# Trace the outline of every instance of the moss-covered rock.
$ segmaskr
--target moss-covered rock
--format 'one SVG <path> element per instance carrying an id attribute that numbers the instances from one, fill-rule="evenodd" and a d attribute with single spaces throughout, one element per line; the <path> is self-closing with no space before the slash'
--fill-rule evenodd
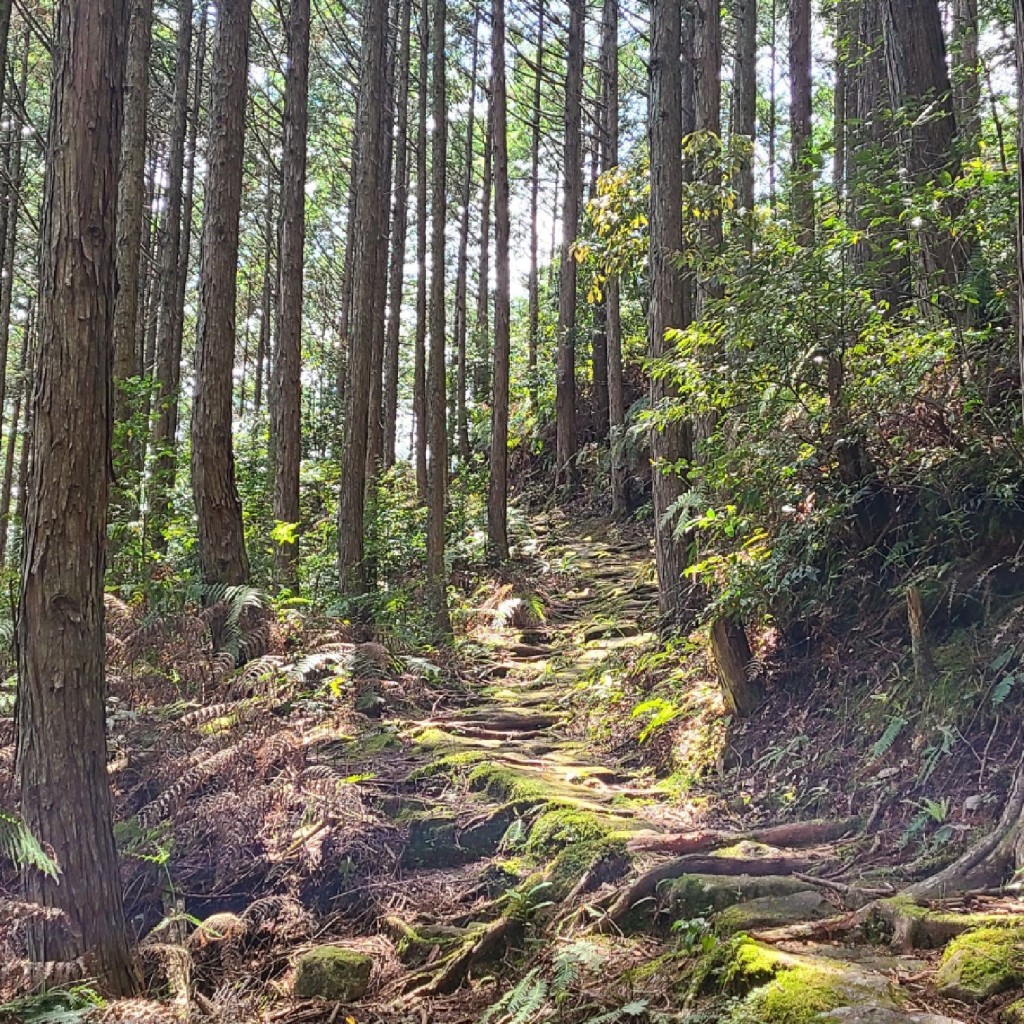
<path id="1" fill-rule="evenodd" d="M 779 954 L 779 969 L 774 978 L 765 985 L 755 989 L 733 1009 L 725 1020 L 730 1024 L 820 1024 L 828 1012 L 847 1007 L 866 1007 L 899 1010 L 898 1004 L 885 977 L 861 971 L 852 966 L 824 959 L 798 957 Z"/>
<path id="2" fill-rule="evenodd" d="M 806 883 L 788 876 L 728 876 L 691 874 L 684 875 L 665 884 L 662 890 L 662 896 L 668 912 L 676 919 L 690 919 L 721 911 L 738 903 L 763 898 L 789 896 L 807 889 Z"/>
<path id="3" fill-rule="evenodd" d="M 769 946 L 758 943 L 746 936 L 740 935 L 727 940 L 717 942 L 705 953 L 694 962 L 689 974 L 689 989 L 693 996 L 719 994 L 733 996 L 744 996 L 753 990 L 770 982 L 786 965 L 785 958 Z"/>
<path id="4" fill-rule="evenodd" d="M 559 807 L 545 812 L 536 821 L 530 831 L 527 848 L 530 853 L 543 855 L 556 852 L 569 845 L 594 843 L 607 840 L 610 830 L 593 813 L 579 809 Z"/>
<path id="5" fill-rule="evenodd" d="M 731 934 L 764 928 L 779 927 L 800 922 L 822 920 L 833 915 L 834 907 L 815 890 L 804 890 L 787 895 L 763 897 L 736 904 L 718 913 L 714 920 L 716 929 L 723 934 Z"/>
<path id="6" fill-rule="evenodd" d="M 1024 983 L 1024 927 L 1011 928 L 983 928 L 967 932 L 954 939 L 946 948 L 934 979 L 939 994 L 969 1002 L 978 1002 Z"/>
<path id="7" fill-rule="evenodd" d="M 302 954 L 296 961 L 293 992 L 297 998 L 320 998 L 337 1002 L 351 1002 L 359 999 L 367 992 L 374 963 L 372 957 L 356 951 L 335 945 L 327 945 L 317 947 Z"/>
<path id="8" fill-rule="evenodd" d="M 1003 1008 L 1000 1018 L 1002 1024 L 1024 1024 L 1024 999 L 1020 999 Z"/>

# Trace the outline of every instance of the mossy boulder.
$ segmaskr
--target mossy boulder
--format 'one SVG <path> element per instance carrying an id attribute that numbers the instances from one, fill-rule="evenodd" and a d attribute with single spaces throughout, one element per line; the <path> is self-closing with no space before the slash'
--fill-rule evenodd
<path id="1" fill-rule="evenodd" d="M 346 1003 L 360 999 L 367 992 L 374 963 L 372 957 L 360 952 L 334 945 L 323 945 L 305 952 L 296 960 L 293 993 L 298 998 L 322 998 L 330 1001 Z"/>
<path id="2" fill-rule="evenodd" d="M 717 942 L 695 962 L 689 974 L 690 991 L 695 996 L 721 994 L 732 996 L 744 996 L 753 990 L 768 983 L 787 966 L 785 957 L 772 948 L 757 942 L 746 936 L 740 935 L 731 939 Z"/>
<path id="3" fill-rule="evenodd" d="M 817 1024 L 828 1019 L 827 1014 L 845 1007 L 899 1009 L 887 980 L 882 976 L 860 971 L 848 965 L 823 959 L 803 958 L 780 954 L 779 969 L 774 978 L 765 985 L 755 989 L 738 1004 L 725 1019 L 730 1024 Z"/>
<path id="4" fill-rule="evenodd" d="M 726 876 L 699 874 L 684 875 L 665 884 L 662 890 L 663 899 L 669 913 L 676 919 L 690 919 L 721 911 L 736 904 L 755 899 L 789 896 L 807 890 L 807 884 L 791 877 L 783 876 Z"/>
<path id="5" fill-rule="evenodd" d="M 806 921 L 822 920 L 833 915 L 834 907 L 815 890 L 805 890 L 780 896 L 769 896 L 738 903 L 718 913 L 714 920 L 716 929 L 723 934 L 731 934 L 765 928 L 780 927 Z"/>
<path id="6" fill-rule="evenodd" d="M 983 928 L 964 933 L 953 940 L 946 948 L 934 979 L 935 988 L 942 995 L 968 1002 L 980 1002 L 992 996 L 1024 984 L 1024 927 L 1010 928 Z"/>

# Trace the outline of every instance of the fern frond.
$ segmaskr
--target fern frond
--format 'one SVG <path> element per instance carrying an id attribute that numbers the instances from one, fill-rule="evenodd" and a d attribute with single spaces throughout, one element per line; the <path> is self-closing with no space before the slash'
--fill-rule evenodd
<path id="1" fill-rule="evenodd" d="M 25 866 L 32 867 L 55 879 L 59 873 L 59 869 L 52 859 L 47 855 L 39 841 L 19 819 L 0 810 L 0 857 L 6 859 L 19 868 Z"/>

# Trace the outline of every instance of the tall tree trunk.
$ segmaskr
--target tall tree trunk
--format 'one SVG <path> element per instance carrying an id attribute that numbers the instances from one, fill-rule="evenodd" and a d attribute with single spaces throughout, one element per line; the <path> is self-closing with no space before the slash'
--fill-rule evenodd
<path id="1" fill-rule="evenodd" d="M 199 280 L 199 305 L 195 366 L 196 382 L 191 425 L 191 464 L 193 495 L 198 524 L 199 556 L 203 578 L 207 583 L 242 584 L 249 578 L 241 505 L 235 478 L 232 433 L 232 395 L 235 349 L 238 246 L 242 179 L 251 0 L 223 0 L 218 8 L 211 75 L 210 122 Z"/>
<path id="2" fill-rule="evenodd" d="M 357 128 L 361 140 L 358 167 L 355 237 L 357 253 L 354 265 L 353 321 L 348 368 L 338 527 L 339 543 L 339 577 L 343 594 L 353 596 L 365 593 L 367 586 L 364 543 L 366 461 L 368 434 L 369 391 L 374 325 L 375 318 L 383 315 L 385 296 L 380 295 L 376 258 L 385 215 L 379 204 L 382 168 L 383 144 L 379 129 L 386 85 L 385 59 L 387 46 L 388 0 L 369 0 L 365 5 Z"/>
<path id="3" fill-rule="evenodd" d="M 431 19 L 432 69 L 431 91 L 433 126 L 431 161 L 431 262 L 429 340 L 429 358 L 427 370 L 428 474 L 427 572 L 429 598 L 437 632 L 442 636 L 451 632 L 447 602 L 445 560 L 445 517 L 448 468 L 446 425 L 445 296 L 445 235 L 447 218 L 446 171 L 447 137 L 446 42 L 446 0 L 433 0 Z"/>
<path id="4" fill-rule="evenodd" d="M 814 169 L 810 149 L 812 125 L 811 4 L 811 0 L 790 0 L 789 51 L 791 157 L 792 161 L 792 197 L 793 215 L 801 245 L 810 246 L 814 244 Z"/>
<path id="5" fill-rule="evenodd" d="M 140 317 L 140 285 L 143 242 L 145 235 L 145 174 L 150 55 L 152 42 L 152 0 L 130 0 L 130 13 L 118 198 L 117 231 L 117 284 L 113 325 L 115 394 L 114 399 L 115 424 L 125 424 L 134 414 L 129 392 L 122 387 L 122 382 L 136 375 L 138 361 L 137 334 Z M 115 452 L 115 467 L 120 474 L 130 469 L 135 457 L 138 440 L 115 436 L 115 442 L 120 450 Z"/>
<path id="6" fill-rule="evenodd" d="M 427 146 L 429 43 L 430 26 L 429 15 L 429 0 L 422 0 L 419 15 L 419 69 L 417 89 L 417 136 L 416 159 L 417 194 L 417 273 L 416 316 L 414 342 L 414 388 L 413 392 L 414 454 L 418 497 L 425 504 L 427 500 L 427 424 L 426 371 L 428 194 L 427 169 Z"/>
<path id="7" fill-rule="evenodd" d="M 540 149 L 542 110 L 542 88 L 545 45 L 545 0 L 539 0 L 537 24 L 536 65 L 532 86 L 530 135 L 530 220 L 528 294 L 528 386 L 532 411 L 536 411 L 538 406 L 539 288 L 539 268 L 538 264 L 539 234 Z"/>
<path id="8" fill-rule="evenodd" d="M 11 501 L 14 481 L 15 453 L 19 436 L 23 447 L 28 447 L 28 435 L 22 430 L 22 415 L 28 383 L 28 356 L 33 324 L 33 312 L 30 306 L 22 334 L 17 379 L 15 384 L 10 424 L 4 456 L 3 479 L 0 488 L 0 568 L 6 567 L 8 540 L 10 529 Z"/>
<path id="9" fill-rule="evenodd" d="M 777 210 L 777 144 L 778 100 L 777 96 L 778 74 L 778 0 L 771 0 L 769 19 L 769 84 L 767 130 L 769 204 L 773 217 Z"/>
<path id="10" fill-rule="evenodd" d="M 138 984 L 125 924 L 107 768 L 104 591 L 108 486 L 111 455 L 112 332 L 115 282 L 115 221 L 127 10 L 124 0 L 96 0 L 87 18 L 72 2 L 59 3 L 56 15 L 42 241 L 39 338 L 18 619 L 18 726 L 17 769 L 24 822 L 54 854 L 62 870 L 59 880 L 34 870 L 23 873 L 26 900 L 62 911 L 58 920 L 36 919 L 29 931 L 30 956 L 37 961 L 69 961 L 85 955 L 105 988 L 118 995 L 132 992 Z"/>
<path id="11" fill-rule="evenodd" d="M 177 464 L 176 451 L 185 293 L 191 236 L 196 138 L 205 52 L 206 10 L 204 6 L 196 56 L 194 96 L 190 115 L 189 96 L 189 77 L 193 27 L 193 0 L 179 0 L 172 124 L 168 155 L 167 237 L 163 251 L 161 268 L 162 290 L 157 339 L 157 405 L 151 445 L 155 454 L 150 485 L 150 544 L 159 552 L 167 549 L 163 530 L 169 517 Z"/>
<path id="12" fill-rule="evenodd" d="M 383 377 L 388 287 L 389 217 L 392 186 L 395 101 L 394 100 L 396 39 L 390 30 L 391 20 L 389 12 L 388 38 L 386 44 L 384 100 L 381 105 L 379 126 L 380 146 L 380 171 L 376 201 L 381 210 L 380 224 L 374 256 L 375 290 L 380 297 L 380 306 L 375 315 L 373 323 L 369 386 L 367 448 L 366 454 L 367 500 L 375 500 L 372 485 L 383 464 L 384 428 L 383 419 Z M 394 23 L 397 28 L 397 0 L 392 0 L 395 14 Z M 370 529 L 375 526 L 375 516 L 371 515 Z"/>
<path id="13" fill-rule="evenodd" d="M 694 5 L 696 28 L 694 36 L 695 48 L 694 72 L 695 76 L 695 106 L 696 130 L 710 139 L 721 139 L 721 59 L 722 53 L 720 0 L 698 0 Z M 702 238 L 707 252 L 713 258 L 720 252 L 723 244 L 723 227 L 721 205 L 713 198 L 709 215 L 702 220 Z M 714 277 L 702 273 L 698 279 L 697 308 L 701 309 L 707 300 L 720 298 L 724 292 Z M 703 176 L 710 195 L 716 195 L 721 185 L 721 173 L 718 160 L 709 160 L 706 165 Z"/>
<path id="14" fill-rule="evenodd" d="M 682 246 L 682 174 L 681 139 L 683 134 L 680 5 L 672 0 L 652 0 L 649 105 L 648 117 L 651 161 L 650 220 L 650 301 L 648 311 L 648 349 L 653 360 L 665 356 L 667 330 L 685 326 L 690 315 L 685 298 L 684 285 L 673 263 Z M 688 427 L 676 420 L 651 432 L 656 559 L 659 582 L 659 603 L 663 615 L 676 615 L 681 607 L 681 589 L 686 560 L 685 547 L 673 535 L 673 525 L 665 522 L 666 514 L 681 493 L 682 481 L 676 472 L 667 468 L 690 458 Z M 651 383 L 651 403 L 659 411 L 673 396 L 663 377 L 655 376 Z"/>
<path id="15" fill-rule="evenodd" d="M 584 54 L 585 8 L 583 0 L 569 0 L 569 18 L 565 88 L 566 111 L 563 156 L 564 172 L 557 337 L 556 424 L 556 478 L 572 487 L 575 483 L 576 471 L 573 463 L 577 449 L 575 356 L 577 273 L 573 249 L 577 234 L 582 193 L 581 114 Z"/>
<path id="16" fill-rule="evenodd" d="M 962 154 L 975 153 L 980 139 L 980 112 L 981 90 L 979 40 L 978 0 L 953 0 L 951 44 L 953 101 L 956 121 Z"/>
<path id="17" fill-rule="evenodd" d="M 6 406 L 7 386 L 7 371 L 15 278 L 20 207 L 23 181 L 23 134 L 24 120 L 12 109 L 8 111 L 11 134 L 6 177 L 5 216 L 0 219 L 0 226 L 6 229 L 2 236 L 4 273 L 0 286 L 0 421 Z M 18 84 L 20 96 L 25 96 L 27 86 L 31 37 L 27 28 Z M 0 545 L 0 559 L 2 559 L 6 539 Z"/>
<path id="18" fill-rule="evenodd" d="M 1024 160 L 1018 155 L 1017 168 L 1017 182 L 1016 279 L 1018 361 L 1022 402 L 1022 413 L 1024 413 Z M 1018 111 L 1024 111 L 1024 0 L 1014 0 L 1015 52 Z M 1024 153 L 1024 116 L 1017 116 L 1017 141 L 1019 154 Z"/>
<path id="19" fill-rule="evenodd" d="M 269 358 L 273 343 L 273 332 L 275 297 L 275 255 L 280 262 L 278 233 L 276 229 L 275 202 L 274 188 L 276 176 L 272 162 L 268 161 L 266 169 L 266 187 L 264 200 L 262 285 L 260 319 L 255 372 L 253 406 L 256 417 L 263 407 L 265 381 L 269 392 Z M 271 416 L 270 430 L 275 428 Z"/>
<path id="20" fill-rule="evenodd" d="M 754 146 L 756 134 L 757 74 L 758 0 L 736 0 L 734 8 L 735 16 L 736 48 L 734 65 L 733 102 L 734 112 L 732 130 L 734 136 L 743 139 L 746 149 L 740 160 L 736 176 L 737 201 L 742 210 L 753 211 L 755 199 L 754 164 Z"/>
<path id="21" fill-rule="evenodd" d="M 493 133 L 492 124 L 493 98 L 488 92 L 488 106 L 487 129 L 484 146 L 481 191 L 481 220 L 476 315 L 474 331 L 474 396 L 478 401 L 487 399 L 489 392 L 489 376 L 488 355 L 490 347 L 490 259 L 491 207 L 493 180 L 493 149 L 489 141 Z"/>
<path id="22" fill-rule="evenodd" d="M 510 321 L 511 313 L 509 176 L 507 130 L 507 96 L 505 50 L 506 37 L 504 0 L 492 0 L 491 34 L 492 50 L 491 93 L 491 141 L 493 148 L 495 203 L 495 254 L 496 276 L 494 320 L 493 395 L 490 471 L 488 498 L 488 538 L 491 549 L 499 559 L 506 560 L 509 552 L 507 530 L 509 395 L 510 381 Z"/>
<path id="23" fill-rule="evenodd" d="M 456 430 L 460 463 L 466 465 L 470 457 L 467 406 L 468 249 L 473 172 L 477 80 L 479 49 L 479 28 L 480 12 L 478 7 L 473 19 L 469 106 L 467 115 L 458 245 L 456 265 L 456 285 L 454 319 L 454 336 L 456 351 Z M 488 146 L 489 140 L 484 138 L 484 145 Z"/>
<path id="24" fill-rule="evenodd" d="M 960 172 L 952 89 L 948 72 L 941 14 L 938 0 L 882 0 L 882 10 L 890 93 L 893 105 L 909 127 L 905 134 L 906 160 L 911 180 L 918 183 L 934 181 L 944 172 L 956 179 Z M 931 229 L 926 227 L 922 234 L 924 289 L 938 288 L 955 292 L 970 249 L 971 241 L 964 232 L 956 238 L 945 228 Z M 959 211 L 954 200 L 948 204 L 947 215 L 955 217 Z M 951 312 L 956 314 L 959 301 L 954 297 L 946 302 Z"/>
<path id="25" fill-rule="evenodd" d="M 856 0 L 837 0 L 835 8 L 835 49 L 834 72 L 835 77 L 833 111 L 834 183 L 838 202 L 842 203 L 846 185 L 848 120 L 849 116 L 850 82 L 848 73 L 851 51 L 855 44 L 853 37 L 853 14 L 856 8 Z"/>
<path id="26" fill-rule="evenodd" d="M 623 517 L 627 510 L 627 470 L 624 448 L 625 398 L 624 394 L 621 328 L 620 290 L 618 277 L 612 275 L 605 284 L 605 299 L 608 370 L 608 401 L 610 452 L 610 486 L 613 515 Z M 604 171 L 612 170 L 619 163 L 619 133 L 618 0 L 604 0 L 602 10 L 601 43 L 601 69 L 604 117 L 603 139 L 604 147 L 602 162 Z"/>
<path id="27" fill-rule="evenodd" d="M 273 516 L 277 522 L 299 524 L 299 481 L 301 457 L 301 391 L 303 272 L 305 241 L 305 202 L 310 32 L 310 0 L 292 0 L 287 31 L 288 49 L 284 107 L 284 132 L 281 175 L 280 250 L 278 265 L 278 324 L 272 386 L 275 398 L 270 407 L 274 422 L 274 469 Z M 274 550 L 278 579 L 294 586 L 298 552 L 298 536 L 292 541 L 279 542 Z"/>
<path id="28" fill-rule="evenodd" d="M 398 389 L 400 366 L 400 335 L 406 252 L 408 190 L 409 186 L 408 141 L 409 124 L 408 109 L 410 85 L 411 14 L 412 0 L 400 0 L 398 73 L 396 94 L 397 120 L 395 163 L 395 190 L 391 218 L 391 247 L 389 281 L 389 305 L 384 364 L 384 463 L 386 468 L 393 467 L 396 457 L 396 439 L 398 412 Z"/>

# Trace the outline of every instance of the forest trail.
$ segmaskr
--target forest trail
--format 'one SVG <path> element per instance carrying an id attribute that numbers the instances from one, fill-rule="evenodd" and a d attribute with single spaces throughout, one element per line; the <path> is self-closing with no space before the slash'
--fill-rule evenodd
<path id="1" fill-rule="evenodd" d="M 814 998 L 818 1009 L 846 1008 L 822 1020 L 870 1021 L 876 1024 L 954 1024 L 969 1017 L 914 1013 L 937 1003 L 915 1001 L 930 967 L 926 954 L 832 941 L 827 923 L 879 893 L 811 879 L 838 865 L 847 822 L 808 823 L 806 835 L 786 824 L 747 834 L 708 829 L 698 809 L 640 774 L 624 769 L 581 741 L 571 699 L 578 685 L 614 685 L 624 651 L 651 643 L 658 613 L 648 545 L 611 534 L 598 523 L 559 527 L 541 538 L 542 559 L 571 568 L 575 583 L 529 625 L 501 622 L 489 632 L 488 655 L 469 688 L 432 715 L 393 722 L 403 739 L 403 754 L 375 762 L 381 809 L 407 836 L 395 878 L 376 882 L 376 924 L 393 944 L 372 1004 L 380 1020 L 399 1021 L 411 1006 L 427 1021 L 470 1021 L 528 978 L 532 984 L 567 950 L 604 941 L 607 973 L 600 983 L 612 1004 L 628 975 L 628 997 L 644 996 L 652 1018 L 679 1005 L 680 991 L 656 971 L 642 985 L 631 973 L 640 961 L 679 956 L 673 921 L 699 935 L 717 933 L 700 997 Z M 755 936 L 736 946 L 723 940 L 742 933 Z M 534 950 L 525 967 L 520 957 L 524 946 Z M 844 903 L 843 889 L 852 891 L 855 903 Z"/>

